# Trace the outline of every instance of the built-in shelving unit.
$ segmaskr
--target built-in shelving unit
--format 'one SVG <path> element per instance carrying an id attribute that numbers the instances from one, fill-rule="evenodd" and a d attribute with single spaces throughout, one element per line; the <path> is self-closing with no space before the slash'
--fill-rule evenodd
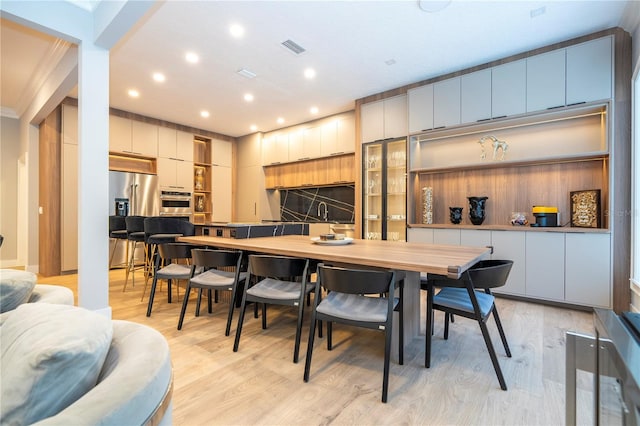
<path id="1" fill-rule="evenodd" d="M 196 224 L 204 224 L 211 221 L 212 212 L 211 183 L 212 168 L 211 157 L 211 140 L 203 138 L 197 137 L 194 140 L 194 181 L 193 204 L 193 222 Z"/>

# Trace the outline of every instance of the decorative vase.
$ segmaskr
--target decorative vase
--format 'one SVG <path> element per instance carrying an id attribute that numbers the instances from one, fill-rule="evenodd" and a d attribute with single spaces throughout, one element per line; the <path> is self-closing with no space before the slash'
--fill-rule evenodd
<path id="1" fill-rule="evenodd" d="M 459 224 L 462 220 L 462 215 L 463 207 L 449 207 L 450 213 L 450 220 L 452 224 Z"/>
<path id="2" fill-rule="evenodd" d="M 423 187 L 422 190 L 423 211 L 422 224 L 433 224 L 433 187 Z"/>
<path id="3" fill-rule="evenodd" d="M 470 209 L 469 213 L 469 217 L 472 224 L 477 225 L 481 225 L 485 218 L 485 203 L 488 198 L 489 197 L 483 196 L 478 197 L 474 196 L 472 197 L 468 197 Z"/>
<path id="4" fill-rule="evenodd" d="M 202 168 L 196 168 L 195 170 L 194 189 L 197 190 L 203 190 L 204 188 L 204 169 Z"/>

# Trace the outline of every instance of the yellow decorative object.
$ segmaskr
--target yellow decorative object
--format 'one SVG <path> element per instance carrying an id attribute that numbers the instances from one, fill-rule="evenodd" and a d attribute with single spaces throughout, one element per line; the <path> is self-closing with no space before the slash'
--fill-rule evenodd
<path id="1" fill-rule="evenodd" d="M 558 213 L 558 208 L 556 207 L 542 206 L 533 206 L 532 211 L 532 213 Z"/>

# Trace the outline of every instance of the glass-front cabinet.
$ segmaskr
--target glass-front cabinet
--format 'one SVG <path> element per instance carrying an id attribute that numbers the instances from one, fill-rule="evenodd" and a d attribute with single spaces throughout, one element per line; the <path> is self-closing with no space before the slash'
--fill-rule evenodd
<path id="1" fill-rule="evenodd" d="M 406 138 L 363 144 L 363 219 L 363 239 L 406 241 L 406 195 L 407 181 L 406 158 Z"/>

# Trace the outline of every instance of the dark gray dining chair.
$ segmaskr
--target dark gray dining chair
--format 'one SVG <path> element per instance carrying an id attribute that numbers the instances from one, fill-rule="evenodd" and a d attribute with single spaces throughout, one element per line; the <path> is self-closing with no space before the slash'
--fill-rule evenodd
<path id="1" fill-rule="evenodd" d="M 394 310 L 399 310 L 399 336 L 403 336 L 403 319 L 402 298 L 394 297 L 396 286 L 396 275 L 394 271 L 348 269 L 328 266 L 322 264 L 318 266 L 318 279 L 315 285 L 314 301 L 304 375 L 304 381 L 308 383 L 314 346 L 314 339 L 316 324 L 325 321 L 327 325 L 327 349 L 332 350 L 332 331 L 333 323 L 337 323 L 383 331 L 385 336 L 382 394 L 382 402 L 387 402 L 389 375 L 389 370 L 393 317 Z M 399 337 L 399 364 L 403 365 L 403 339 Z M 322 288 L 328 292 L 326 297 L 322 299 Z M 379 297 L 370 297 L 374 295 Z"/>
<path id="2" fill-rule="evenodd" d="M 439 310 L 445 312 L 444 339 L 448 339 L 449 331 L 449 325 L 452 315 L 473 319 L 477 321 L 481 331 L 502 391 L 508 389 L 500 367 L 497 356 L 488 331 L 486 323 L 492 313 L 507 356 L 511 358 L 511 354 L 495 303 L 495 298 L 491 292 L 492 288 L 503 286 L 506 282 L 513 264 L 512 260 L 485 260 L 477 263 L 467 270 L 460 279 L 450 279 L 444 276 L 429 274 L 426 280 L 421 280 L 421 288 L 427 292 L 426 332 L 425 351 L 425 368 L 430 368 L 431 349 L 433 326 L 433 310 Z M 435 292 L 436 288 L 440 288 L 439 293 Z"/>

